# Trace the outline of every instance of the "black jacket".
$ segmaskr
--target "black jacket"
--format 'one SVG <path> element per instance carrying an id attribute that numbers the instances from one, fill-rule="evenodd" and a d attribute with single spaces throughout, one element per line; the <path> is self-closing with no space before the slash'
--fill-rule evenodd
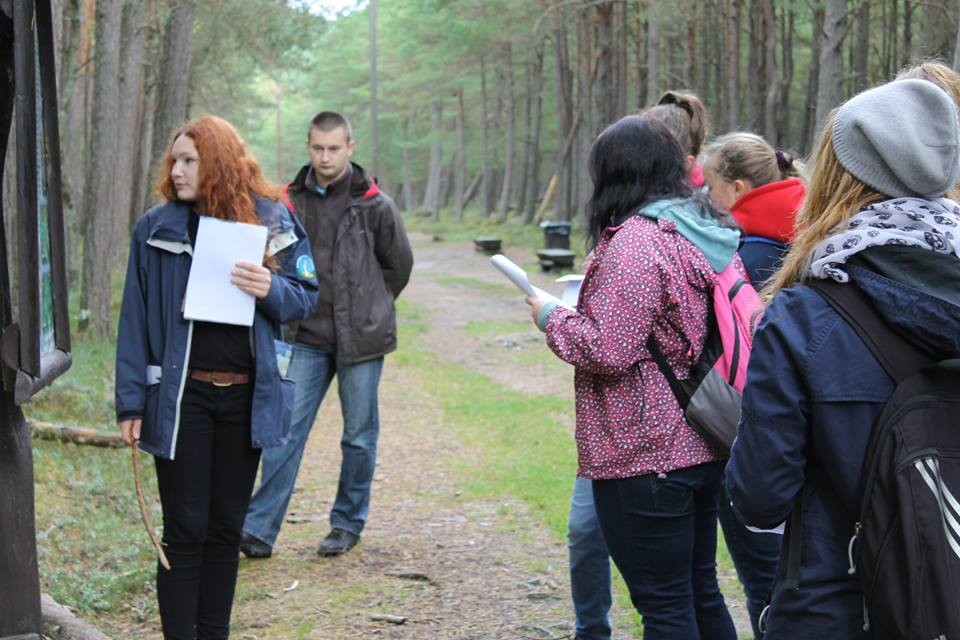
<path id="1" fill-rule="evenodd" d="M 394 302 L 409 280 L 413 262 L 412 251 L 398 210 L 393 200 L 379 189 L 376 183 L 363 168 L 354 163 L 350 189 L 350 203 L 337 228 L 332 257 L 333 281 L 333 309 L 338 363 L 352 364 L 380 357 L 396 349 L 396 316 Z M 290 203 L 301 222 L 314 213 L 320 197 L 304 186 L 311 165 L 305 165 L 287 189 Z M 299 322 L 285 325 L 285 335 L 288 340 L 295 340 Z"/>

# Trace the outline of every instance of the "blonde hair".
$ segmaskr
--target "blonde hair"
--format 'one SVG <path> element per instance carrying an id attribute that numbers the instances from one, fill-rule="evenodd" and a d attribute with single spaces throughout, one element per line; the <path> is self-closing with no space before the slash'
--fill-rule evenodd
<path id="1" fill-rule="evenodd" d="M 814 167 L 804 203 L 797 215 L 795 223 L 795 236 L 780 268 L 771 278 L 763 292 L 764 299 L 770 300 L 780 290 L 802 281 L 811 261 L 813 250 L 818 244 L 857 213 L 869 205 L 890 198 L 860 181 L 844 168 L 837 157 L 832 142 L 831 129 L 837 110 L 830 113 L 822 131 L 814 158 Z"/>
<path id="2" fill-rule="evenodd" d="M 790 178 L 802 178 L 802 166 L 791 154 L 773 149 L 761 136 L 748 132 L 733 132 L 721 136 L 710 143 L 704 150 L 705 160 L 705 168 L 729 183 L 739 179 L 749 182 L 753 189 L 773 182 Z"/>
<path id="3" fill-rule="evenodd" d="M 695 157 L 699 155 L 703 142 L 706 137 L 708 129 L 707 115 L 704 105 L 695 94 L 681 91 L 667 91 L 658 101 L 656 105 L 641 113 L 652 116 L 665 123 L 680 143 L 685 153 Z"/>
<path id="4" fill-rule="evenodd" d="M 904 68 L 898 73 L 896 80 L 915 79 L 928 81 L 945 91 L 959 109 L 960 107 L 960 76 L 948 66 L 937 60 L 925 60 Z M 960 202 L 960 182 L 957 182 L 944 195 L 952 200 Z"/>

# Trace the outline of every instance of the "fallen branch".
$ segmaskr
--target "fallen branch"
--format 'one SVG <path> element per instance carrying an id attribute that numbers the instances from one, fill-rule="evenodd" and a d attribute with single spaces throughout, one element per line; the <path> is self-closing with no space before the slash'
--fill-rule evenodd
<path id="1" fill-rule="evenodd" d="M 41 439 L 72 443 L 76 444 L 118 448 L 125 446 L 119 433 L 107 432 L 92 428 L 72 425 L 59 425 L 42 421 L 30 420 L 28 424 L 32 435 Z"/>
<path id="2" fill-rule="evenodd" d="M 160 541 L 157 537 L 155 532 L 150 522 L 145 502 L 142 485 L 138 443 L 135 441 L 131 447 L 136 493 L 142 521 L 150 539 L 157 550 L 160 563 L 167 571 L 171 568 Z"/>
<path id="3" fill-rule="evenodd" d="M 389 614 L 372 614 L 369 618 L 373 621 L 382 621 L 394 624 L 400 625 L 406 622 L 408 618 L 405 616 L 401 616 Z"/>
<path id="4" fill-rule="evenodd" d="M 47 594 L 41 594 L 42 625 L 44 637 L 53 640 L 110 640 L 109 637 L 77 617 L 65 607 L 59 604 Z"/>

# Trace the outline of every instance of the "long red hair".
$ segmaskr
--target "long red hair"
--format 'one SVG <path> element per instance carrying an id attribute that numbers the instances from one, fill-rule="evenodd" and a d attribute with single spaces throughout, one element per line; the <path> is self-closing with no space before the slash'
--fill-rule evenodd
<path id="1" fill-rule="evenodd" d="M 155 186 L 160 195 L 167 201 L 178 201 L 171 173 L 174 160 L 171 154 L 172 145 L 177 138 L 184 135 L 192 139 L 199 155 L 199 167 L 197 200 L 202 203 L 203 213 L 212 217 L 231 221 L 261 224 L 255 212 L 255 196 L 280 201 L 280 188 L 263 177 L 258 163 L 234 127 L 224 119 L 210 115 L 205 115 L 182 125 L 171 135 Z"/>

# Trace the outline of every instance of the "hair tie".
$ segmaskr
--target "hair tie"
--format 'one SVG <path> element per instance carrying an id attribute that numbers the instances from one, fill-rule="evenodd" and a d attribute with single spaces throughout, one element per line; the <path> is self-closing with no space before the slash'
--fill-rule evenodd
<path id="1" fill-rule="evenodd" d="M 775 155 L 778 167 L 781 172 L 786 171 L 792 166 L 793 162 L 793 158 L 780 149 L 775 149 Z"/>
<path id="2" fill-rule="evenodd" d="M 670 92 L 666 92 L 658 102 L 659 105 L 673 105 L 678 107 L 685 111 L 692 121 L 694 117 L 693 108 L 689 105 L 687 101 L 680 101 L 674 93 Z"/>

